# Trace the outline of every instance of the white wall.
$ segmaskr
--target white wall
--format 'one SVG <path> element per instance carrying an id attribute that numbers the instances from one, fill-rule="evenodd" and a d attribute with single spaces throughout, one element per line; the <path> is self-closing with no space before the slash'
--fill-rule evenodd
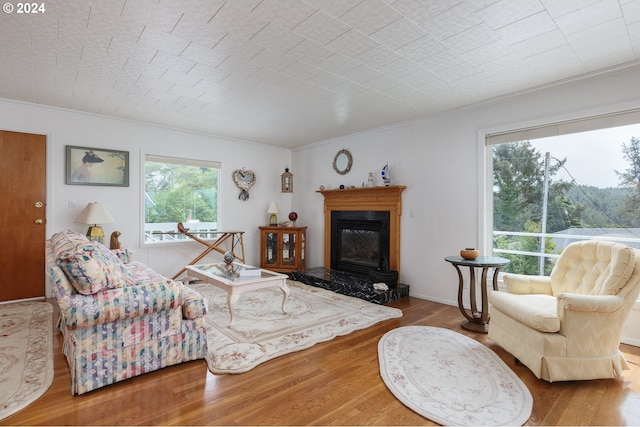
<path id="1" fill-rule="evenodd" d="M 483 241 L 483 195 L 479 193 L 478 181 L 485 178 L 478 157 L 483 147 L 479 142 L 479 135 L 483 130 L 512 129 L 527 124 L 540 123 L 640 107 L 640 68 L 636 67 L 603 76 L 597 76 L 561 86 L 520 94 L 449 112 L 399 126 L 371 131 L 294 150 L 292 171 L 305 176 L 297 181 L 298 188 L 305 188 L 309 191 L 296 193 L 292 207 L 300 214 L 300 221 L 309 227 L 307 265 L 323 265 L 323 196 L 313 191 L 321 185 L 334 188 L 341 184 L 358 186 L 366 181 L 368 170 L 374 170 L 377 185 L 381 185 L 379 169 L 388 162 L 391 172 L 392 184 L 404 185 L 401 245 L 401 281 L 410 285 L 410 292 L 412 296 L 457 306 L 457 275 L 454 269 L 442 259 L 446 256 L 457 254 L 462 247 L 476 247 L 488 250 Z M 332 171 L 332 160 L 336 152 L 344 148 L 350 150 L 354 158 L 353 167 L 347 175 L 341 176 Z M 638 327 L 626 332 L 640 343 L 640 322 L 634 321 Z M 640 317 L 640 312 L 636 308 L 631 316 Z"/>
<path id="2" fill-rule="evenodd" d="M 141 246 L 141 189 L 142 181 L 141 172 L 142 160 L 145 153 L 151 154 L 220 161 L 222 163 L 220 189 L 220 228 L 224 231 L 243 231 L 247 263 L 258 264 L 259 242 L 258 226 L 268 224 L 267 208 L 271 201 L 277 201 L 283 213 L 290 212 L 291 194 L 280 194 L 280 176 L 286 164 L 291 164 L 291 152 L 287 149 L 150 126 L 127 121 L 16 102 L 0 100 L 0 129 L 23 132 L 47 134 L 47 236 L 64 229 L 86 232 L 87 226 L 73 223 L 76 217 L 88 202 L 100 201 L 107 207 L 117 223 L 103 226 L 107 239 L 112 231 L 119 230 L 122 234 L 120 239 L 126 247 L 135 251 L 135 259 L 146 263 L 159 272 L 171 277 L 204 249 L 203 245 L 193 242 L 169 247 L 151 248 Z M 65 145 L 83 146 L 130 151 L 130 187 L 124 187 L 65 185 Z M 232 181 L 232 171 L 243 167 L 255 171 L 257 179 L 246 202 L 238 199 L 239 190 Z M 75 199 L 76 207 L 67 207 L 67 200 L 71 197 Z M 204 260 L 215 260 L 218 253 L 214 253 Z"/>

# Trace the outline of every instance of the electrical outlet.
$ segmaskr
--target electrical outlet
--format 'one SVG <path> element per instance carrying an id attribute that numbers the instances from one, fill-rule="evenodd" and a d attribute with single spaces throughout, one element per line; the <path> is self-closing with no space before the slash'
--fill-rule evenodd
<path id="1" fill-rule="evenodd" d="M 74 198 L 73 197 L 69 197 L 68 200 L 67 205 L 68 203 L 68 207 L 76 207 L 76 203 Z"/>

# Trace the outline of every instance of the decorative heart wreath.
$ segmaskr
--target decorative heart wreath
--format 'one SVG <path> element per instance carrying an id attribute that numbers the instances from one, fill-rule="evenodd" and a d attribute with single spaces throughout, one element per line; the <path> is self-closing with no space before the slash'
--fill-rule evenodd
<path id="1" fill-rule="evenodd" d="M 249 196 L 248 190 L 254 185 L 256 181 L 256 177 L 254 172 L 250 170 L 245 170 L 243 167 L 240 171 L 240 169 L 233 171 L 232 176 L 233 180 L 237 187 L 241 189 L 241 191 L 238 197 L 240 200 L 244 201 L 248 200 Z"/>

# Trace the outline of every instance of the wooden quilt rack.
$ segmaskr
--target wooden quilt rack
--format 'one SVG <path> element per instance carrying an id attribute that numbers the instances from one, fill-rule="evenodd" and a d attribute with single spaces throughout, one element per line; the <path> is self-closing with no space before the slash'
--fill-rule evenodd
<path id="1" fill-rule="evenodd" d="M 194 233 L 189 232 L 189 229 L 184 227 L 183 223 L 178 223 L 178 233 L 162 233 L 165 234 L 182 234 L 199 243 L 207 247 L 187 265 L 194 265 L 213 250 L 223 254 L 230 250 L 233 253 L 237 260 L 243 263 L 245 262 L 245 255 L 243 239 L 244 231 L 221 231 Z M 197 234 L 215 234 L 219 236 L 216 239 L 212 241 L 205 240 L 197 236 Z M 179 272 L 174 275 L 172 279 L 175 280 L 181 276 L 186 270 L 186 268 L 182 268 Z M 230 239 L 230 249 L 223 249 L 222 245 Z M 241 253 L 237 254 L 235 250 L 238 245 Z"/>

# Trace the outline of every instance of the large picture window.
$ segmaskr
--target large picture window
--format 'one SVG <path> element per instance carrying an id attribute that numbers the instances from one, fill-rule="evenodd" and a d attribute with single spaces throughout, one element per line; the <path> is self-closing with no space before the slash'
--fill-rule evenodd
<path id="1" fill-rule="evenodd" d="M 538 275 L 549 275 L 560 252 L 570 243 L 580 240 L 612 240 L 640 249 L 640 112 L 636 111 L 584 119 L 486 136 L 487 152 L 492 186 L 489 190 L 492 253 L 507 258 L 512 262 L 502 271 Z"/>
<path id="2" fill-rule="evenodd" d="M 180 221 L 192 232 L 198 232 L 201 238 L 217 237 L 212 233 L 218 230 L 219 221 L 218 212 L 218 188 L 220 163 L 215 162 L 150 155 L 145 155 L 144 164 L 144 243 L 151 244 L 179 241 L 187 238 L 177 232 L 177 225 Z M 212 232 L 210 236 L 205 233 Z"/>

